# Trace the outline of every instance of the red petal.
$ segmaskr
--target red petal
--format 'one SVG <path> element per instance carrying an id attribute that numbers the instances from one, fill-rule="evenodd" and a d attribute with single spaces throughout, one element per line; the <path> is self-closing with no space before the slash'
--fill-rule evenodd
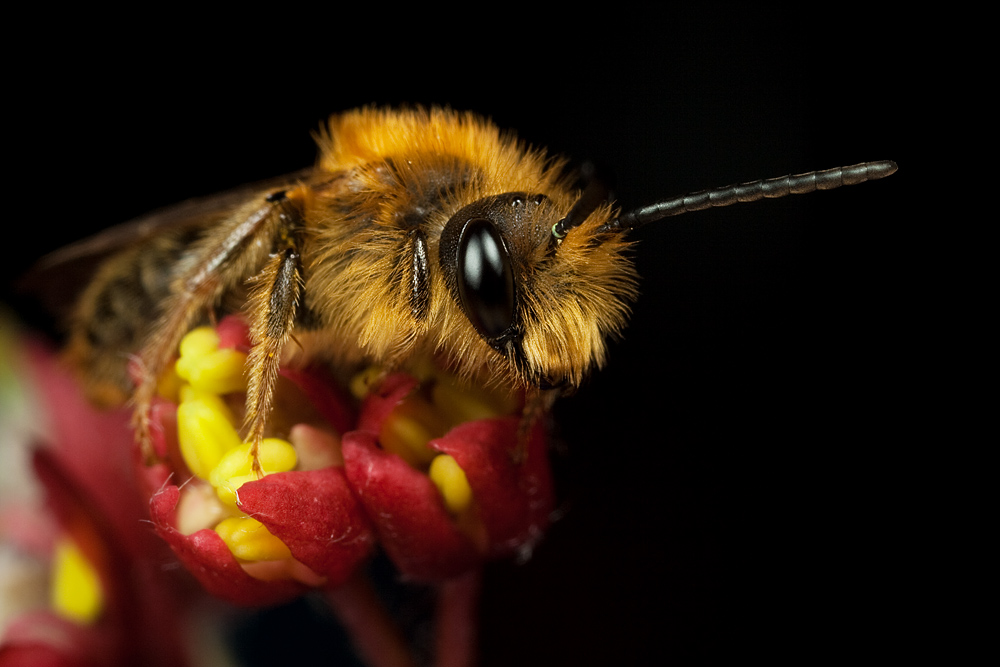
<path id="1" fill-rule="evenodd" d="M 544 423 L 537 422 L 531 432 L 525 460 L 517 463 L 514 458 L 518 445 L 518 431 L 521 417 L 481 420 L 460 424 L 444 436 L 429 443 L 430 448 L 452 456 L 465 473 L 489 536 L 492 556 L 505 556 L 531 549 L 549 525 L 554 503 L 554 496 L 547 452 Z"/>
<path id="2" fill-rule="evenodd" d="M 126 664 L 136 656 L 125 656 L 112 628 L 104 626 L 82 626 L 48 611 L 36 611 L 15 619 L 7 628 L 0 646 L 0 667 L 92 667 L 109 664 Z"/>
<path id="3" fill-rule="evenodd" d="M 352 429 L 354 424 L 355 416 L 349 399 L 340 389 L 330 374 L 320 369 L 312 368 L 301 370 L 282 368 L 280 374 L 295 384 L 306 396 L 322 417 L 340 434 Z"/>
<path id="4" fill-rule="evenodd" d="M 186 536 L 175 529 L 175 509 L 181 495 L 177 486 L 166 486 L 153 496 L 150 502 L 151 519 L 158 533 L 170 546 L 189 572 L 195 576 L 206 590 L 213 594 L 237 604 L 249 606 L 278 603 L 293 598 L 306 590 L 304 586 L 291 580 L 283 580 L 266 582 L 252 577 L 244 571 L 219 535 L 207 528 Z"/>
<path id="5" fill-rule="evenodd" d="M 375 391 L 366 398 L 359 416 L 357 430 L 365 431 L 376 434 L 380 432 L 382 424 L 396 406 L 403 401 L 406 396 L 418 386 L 418 380 L 406 374 L 394 374 L 385 378 Z"/>
<path id="6" fill-rule="evenodd" d="M 178 457 L 179 449 L 177 442 L 177 404 L 156 397 L 150 408 L 149 418 L 151 423 L 150 434 L 151 443 L 156 456 L 162 460 L 169 458 L 178 458 L 182 462 L 182 458 Z"/>
<path id="7" fill-rule="evenodd" d="M 399 570 L 408 577 L 419 580 L 437 580 L 455 576 L 475 566 L 481 558 L 470 540 L 460 532 L 444 507 L 438 490 L 425 475 L 413 469 L 398 456 L 378 449 L 374 433 L 355 431 L 345 434 L 342 443 L 347 478 L 375 527 L 382 545 Z"/>
<path id="8" fill-rule="evenodd" d="M 345 582 L 357 566 L 373 549 L 374 537 L 363 511 L 349 488 L 342 467 L 328 467 L 320 470 L 276 473 L 241 486 L 238 493 L 239 505 L 245 512 L 261 521 L 269 531 L 287 545 L 293 556 L 318 574 L 327 576 L 329 585 L 337 586 Z"/>
<path id="9" fill-rule="evenodd" d="M 215 328 L 216 332 L 219 337 L 219 349 L 232 348 L 246 353 L 250 351 L 251 345 L 249 334 L 249 328 L 242 318 L 235 316 L 228 316 L 219 322 Z"/>
<path id="10" fill-rule="evenodd" d="M 99 411 L 87 402 L 75 381 L 53 355 L 40 345 L 28 343 L 27 348 L 28 366 L 48 414 L 52 434 L 49 451 L 58 468 L 79 487 L 79 494 L 93 503 L 98 513 L 113 524 L 119 540 L 129 538 L 127 546 L 132 555 L 143 553 L 144 545 L 136 544 L 131 538 L 141 539 L 146 536 L 135 528 L 144 517 L 144 499 L 133 475 L 134 437 L 129 426 L 130 414 L 125 410 Z"/>

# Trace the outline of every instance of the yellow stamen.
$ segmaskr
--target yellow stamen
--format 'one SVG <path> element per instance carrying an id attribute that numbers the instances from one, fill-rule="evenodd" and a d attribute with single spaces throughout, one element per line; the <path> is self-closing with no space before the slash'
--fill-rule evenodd
<path id="1" fill-rule="evenodd" d="M 215 330 L 209 327 L 200 327 L 189 332 L 182 340 L 180 346 L 180 356 L 175 365 L 176 373 L 198 390 L 216 394 L 232 393 L 246 390 L 246 381 L 244 371 L 247 355 L 232 348 L 218 349 L 219 338 Z"/>
<path id="2" fill-rule="evenodd" d="M 217 490 L 219 499 L 231 507 L 236 508 L 236 492 L 242 484 L 257 479 L 256 475 L 252 473 L 252 459 L 250 455 L 251 443 L 245 443 L 234 448 L 224 455 L 208 476 L 208 480 Z M 275 438 L 266 438 L 261 443 L 258 453 L 258 459 L 265 475 L 271 473 L 292 470 L 297 464 L 297 456 L 294 447 L 286 441 Z"/>
<path id="3" fill-rule="evenodd" d="M 171 402 L 179 402 L 179 393 L 184 383 L 177 373 L 175 367 L 168 367 L 160 377 L 157 383 L 157 392 L 159 396 Z"/>
<path id="4" fill-rule="evenodd" d="M 187 333 L 180 342 L 179 351 L 181 357 L 196 357 L 205 355 L 217 350 L 220 342 L 220 338 L 214 328 L 207 326 L 203 326 L 194 329 Z"/>
<path id="5" fill-rule="evenodd" d="M 73 542 L 64 537 L 57 543 L 54 555 L 51 593 L 51 603 L 54 610 L 63 617 L 79 623 L 89 624 L 95 621 L 103 608 L 103 592 L 99 577 L 91 565 Z"/>
<path id="6" fill-rule="evenodd" d="M 375 384 L 384 376 L 384 372 L 382 368 L 378 366 L 370 366 L 352 376 L 349 385 L 349 390 L 354 397 L 360 400 L 365 398 L 369 393 Z"/>
<path id="7" fill-rule="evenodd" d="M 178 436 L 181 453 L 191 472 L 203 479 L 207 479 L 210 473 L 226 453 L 242 444 L 242 440 L 233 424 L 234 418 L 227 405 L 218 396 L 195 391 L 189 387 L 183 387 L 181 393 L 181 403 L 177 410 Z"/>
<path id="8" fill-rule="evenodd" d="M 265 526 L 255 519 L 248 517 L 234 517 L 223 520 L 215 529 L 216 533 L 221 537 L 236 558 L 247 561 L 260 561 L 290 558 L 291 554 L 286 545 L 270 533 Z"/>
<path id="9" fill-rule="evenodd" d="M 431 463 L 428 473 L 431 480 L 438 488 L 449 511 L 454 515 L 458 515 L 468 507 L 472 499 L 472 492 L 464 472 L 451 455 L 442 454 L 435 457 Z"/>
<path id="10" fill-rule="evenodd" d="M 440 377 L 433 387 L 431 393 L 433 403 L 444 415 L 450 423 L 455 424 L 511 414 L 518 409 L 518 396 L 499 388 L 493 392 L 485 388 L 460 384 L 451 377 Z"/>
<path id="11" fill-rule="evenodd" d="M 407 397 L 403 403 L 396 407 L 382 425 L 379 440 L 384 449 L 400 456 L 412 466 L 422 468 L 428 465 L 437 453 L 426 446 L 429 440 L 444 434 L 447 429 L 447 425 L 432 405 L 418 395 L 414 394 Z"/>

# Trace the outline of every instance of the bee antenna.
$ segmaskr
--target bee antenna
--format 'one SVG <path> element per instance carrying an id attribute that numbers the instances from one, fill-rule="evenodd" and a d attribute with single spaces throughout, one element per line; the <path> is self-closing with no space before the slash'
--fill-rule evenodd
<path id="1" fill-rule="evenodd" d="M 645 206 L 625 213 L 605 224 L 599 231 L 603 233 L 625 232 L 662 219 L 691 211 L 756 201 L 766 198 L 778 198 L 793 194 L 802 194 L 820 190 L 827 190 L 884 178 L 896 172 L 898 166 L 892 160 L 860 163 L 855 165 L 755 181 L 696 192 Z"/>
<path id="2" fill-rule="evenodd" d="M 551 232 L 552 240 L 557 243 L 561 241 L 571 229 L 582 224 L 591 213 L 599 206 L 612 198 L 611 189 L 612 176 L 607 170 L 603 170 L 591 162 L 587 162 L 580 166 L 580 176 L 585 184 L 581 195 L 566 216 L 553 225 Z"/>

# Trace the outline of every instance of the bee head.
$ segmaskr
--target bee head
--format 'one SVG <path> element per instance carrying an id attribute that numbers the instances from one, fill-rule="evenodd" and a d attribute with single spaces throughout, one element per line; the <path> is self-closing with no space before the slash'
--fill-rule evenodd
<path id="1" fill-rule="evenodd" d="M 627 246 L 616 233 L 610 243 L 598 229 L 610 219 L 610 206 L 591 206 L 579 230 L 560 239 L 554 236 L 553 227 L 568 215 L 565 208 L 543 194 L 513 192 L 481 198 L 459 209 L 446 223 L 440 239 L 440 266 L 451 295 L 481 339 L 505 358 L 514 375 L 526 383 L 542 387 L 577 386 L 592 368 L 604 363 L 606 338 L 624 328 L 629 302 L 635 297 L 635 276 L 631 261 L 621 253 Z"/>
<path id="2" fill-rule="evenodd" d="M 582 193 L 572 194 L 557 187 L 545 195 L 512 192 L 480 198 L 456 211 L 444 226 L 440 241 L 440 264 L 451 295 L 481 339 L 505 358 L 514 377 L 534 386 L 578 386 L 589 371 L 605 363 L 607 337 L 619 334 L 626 324 L 630 302 L 637 296 L 636 279 L 625 236 L 636 227 L 687 212 L 850 185 L 888 176 L 897 170 L 894 162 L 882 161 L 726 186 L 664 200 L 619 215 L 608 203 L 609 193 L 600 180 L 592 178 Z"/>

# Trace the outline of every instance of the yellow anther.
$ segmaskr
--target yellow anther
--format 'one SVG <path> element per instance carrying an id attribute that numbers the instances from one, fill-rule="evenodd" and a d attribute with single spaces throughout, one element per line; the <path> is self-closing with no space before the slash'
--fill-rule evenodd
<path id="1" fill-rule="evenodd" d="M 431 463 L 428 473 L 431 480 L 438 488 L 450 513 L 457 516 L 468 507 L 472 499 L 472 492 L 464 472 L 451 455 L 442 454 L 435 457 Z"/>
<path id="2" fill-rule="evenodd" d="M 218 396 L 196 392 L 185 386 L 180 393 L 182 401 L 177 410 L 178 436 L 181 453 L 189 469 L 198 477 L 206 479 L 225 454 L 232 449 L 241 445 L 242 441 L 233 424 L 233 416 L 227 405 Z"/>
<path id="3" fill-rule="evenodd" d="M 459 384 L 452 377 L 442 377 L 433 386 L 431 393 L 433 403 L 452 424 L 507 415 L 518 409 L 518 397 L 503 390 L 491 391 L 483 388 Z"/>
<path id="4" fill-rule="evenodd" d="M 370 366 L 352 376 L 349 385 L 349 390 L 354 397 L 360 400 L 365 398 L 370 392 L 375 383 L 384 376 L 384 372 L 382 368 L 378 366 Z"/>
<path id="5" fill-rule="evenodd" d="M 188 333 L 182 340 L 180 346 L 180 356 L 175 365 L 177 374 L 196 388 L 209 393 L 224 394 L 247 390 L 244 369 L 247 355 L 232 348 L 218 349 L 219 337 L 215 330 L 208 327 L 200 327 Z"/>
<path id="6" fill-rule="evenodd" d="M 251 443 L 244 443 L 232 449 L 222 457 L 209 475 L 208 480 L 217 490 L 218 498 L 232 507 L 236 507 L 236 492 L 242 484 L 257 479 L 252 470 L 252 459 L 250 455 Z M 258 453 L 258 459 L 265 474 L 292 470 L 297 464 L 297 456 L 294 447 L 286 441 L 275 438 L 266 438 L 261 443 Z"/>
<path id="7" fill-rule="evenodd" d="M 428 356 L 420 356 L 409 363 L 406 370 L 411 375 L 423 383 L 431 380 L 438 376 L 441 372 L 439 367 L 432 357 Z"/>
<path id="8" fill-rule="evenodd" d="M 382 430 L 379 436 L 379 441 L 385 450 L 401 457 L 414 468 L 423 468 L 434 458 L 435 452 L 426 444 L 431 438 L 441 435 L 441 431 L 431 428 L 422 420 L 398 411 L 391 413 L 382 425 Z"/>
<path id="9" fill-rule="evenodd" d="M 217 350 L 220 342 L 220 338 L 214 328 L 207 326 L 203 326 L 192 330 L 182 338 L 179 348 L 180 357 L 194 357 L 206 355 Z"/>
<path id="10" fill-rule="evenodd" d="M 217 497 L 223 504 L 231 509 L 240 510 L 237 500 L 238 489 L 245 483 L 258 479 L 257 474 L 252 474 L 238 475 L 221 480 L 215 487 Z"/>
<path id="11" fill-rule="evenodd" d="M 64 538 L 57 543 L 54 555 L 53 564 L 51 595 L 51 603 L 54 610 L 63 617 L 79 623 L 91 623 L 96 620 L 103 607 L 103 591 L 99 577 L 91 565 L 71 540 Z"/>
<path id="12" fill-rule="evenodd" d="M 215 531 L 223 540 L 237 559 L 248 561 L 254 561 L 277 560 L 292 557 L 287 546 L 269 532 L 265 526 L 255 519 L 248 517 L 232 517 L 222 521 L 216 526 Z"/>
<path id="13" fill-rule="evenodd" d="M 157 381 L 157 394 L 161 397 L 171 402 L 179 402 L 178 396 L 181 388 L 184 384 L 183 380 L 179 377 L 174 367 L 168 367 Z"/>

